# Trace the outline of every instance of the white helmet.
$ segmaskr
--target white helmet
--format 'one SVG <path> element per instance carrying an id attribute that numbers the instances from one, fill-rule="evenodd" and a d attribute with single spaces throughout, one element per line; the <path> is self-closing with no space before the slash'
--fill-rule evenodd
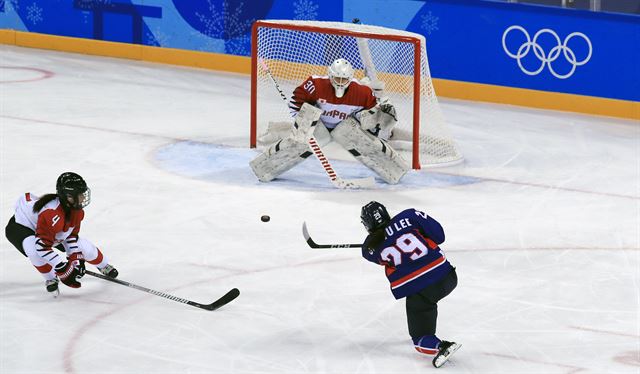
<path id="1" fill-rule="evenodd" d="M 346 89 L 352 81 L 354 74 L 354 70 L 350 62 L 343 58 L 339 58 L 334 61 L 328 68 L 328 75 L 332 85 L 334 86 L 336 96 L 340 98 L 343 96 Z"/>

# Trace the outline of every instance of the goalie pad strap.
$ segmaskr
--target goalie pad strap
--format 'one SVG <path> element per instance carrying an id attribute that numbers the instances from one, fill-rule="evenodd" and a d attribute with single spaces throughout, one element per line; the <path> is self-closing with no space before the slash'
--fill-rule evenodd
<path id="1" fill-rule="evenodd" d="M 379 175 L 389 184 L 396 184 L 410 168 L 404 159 L 390 146 L 382 140 L 361 129 L 357 121 L 353 118 L 347 118 L 338 125 L 332 132 L 333 138 L 361 162 Z"/>

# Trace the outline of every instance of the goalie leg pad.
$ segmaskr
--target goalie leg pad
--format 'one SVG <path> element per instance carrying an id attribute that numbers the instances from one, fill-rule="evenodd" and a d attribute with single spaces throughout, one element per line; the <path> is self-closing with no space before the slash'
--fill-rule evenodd
<path id="1" fill-rule="evenodd" d="M 320 147 L 323 147 L 328 144 L 332 141 L 332 137 L 331 135 L 324 124 L 323 124 L 321 120 L 319 120 L 315 130 L 314 129 L 313 136 L 315 137 L 316 141 Z"/>
<path id="2" fill-rule="evenodd" d="M 269 122 L 267 130 L 257 140 L 259 146 L 264 147 L 268 147 L 296 132 L 298 131 L 291 122 Z M 321 147 L 331 142 L 331 137 L 325 125 L 323 125 L 321 120 L 318 120 L 317 124 L 313 133 L 314 136 Z M 300 134 L 302 138 L 304 135 L 304 130 Z"/>
<path id="3" fill-rule="evenodd" d="M 250 165 L 254 173 L 261 182 L 269 182 L 288 170 L 294 167 L 312 154 L 306 141 L 299 141 L 292 135 L 272 145 L 261 154 L 251 161 Z"/>
<path id="4" fill-rule="evenodd" d="M 290 135 L 294 127 L 292 122 L 269 122 L 267 130 L 257 139 L 257 144 L 261 147 L 268 147 L 285 138 Z"/>
<path id="5" fill-rule="evenodd" d="M 250 162 L 251 168 L 260 181 L 265 182 L 271 181 L 283 173 L 292 168 L 308 157 L 312 154 L 309 149 L 308 140 L 317 129 L 320 115 L 322 114 L 322 110 L 305 102 L 295 118 L 295 124 L 293 129 L 289 136 L 275 143 L 268 148 L 260 155 Z"/>
<path id="6" fill-rule="evenodd" d="M 332 132 L 331 134 L 335 140 L 361 162 L 379 175 L 389 184 L 397 184 L 402 177 L 410 168 L 406 161 L 387 143 L 366 131 L 362 130 L 357 121 L 353 118 L 348 118 L 340 123 Z"/>

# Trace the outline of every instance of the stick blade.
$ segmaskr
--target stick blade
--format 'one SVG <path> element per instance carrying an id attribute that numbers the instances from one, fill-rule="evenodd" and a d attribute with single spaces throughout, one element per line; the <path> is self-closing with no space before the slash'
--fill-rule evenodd
<path id="1" fill-rule="evenodd" d="M 375 181 L 374 177 L 366 177 L 368 178 L 352 179 L 344 179 L 340 178 L 332 181 L 336 186 L 342 189 L 370 189 L 375 187 Z"/>
<path id="2" fill-rule="evenodd" d="M 305 241 L 308 241 L 310 239 L 310 235 L 309 235 L 306 223 L 306 221 L 303 221 L 302 229 L 303 235 L 305 239 Z"/>
<path id="3" fill-rule="evenodd" d="M 302 230 L 305 240 L 310 248 L 323 250 L 341 248 L 361 248 L 362 244 L 318 244 L 311 238 L 307 228 L 306 221 L 303 221 Z"/>
<path id="4" fill-rule="evenodd" d="M 303 221 L 303 227 L 302 225 L 303 235 L 305 239 L 305 240 L 310 248 L 314 249 L 318 249 L 323 247 L 314 242 L 312 238 L 311 238 L 307 228 L 306 221 Z"/>
<path id="5" fill-rule="evenodd" d="M 229 303 L 235 299 L 240 295 L 240 291 L 236 288 L 233 288 L 224 295 L 217 300 L 210 304 L 203 305 L 199 305 L 200 308 L 207 310 L 212 311 L 216 310 Z"/>

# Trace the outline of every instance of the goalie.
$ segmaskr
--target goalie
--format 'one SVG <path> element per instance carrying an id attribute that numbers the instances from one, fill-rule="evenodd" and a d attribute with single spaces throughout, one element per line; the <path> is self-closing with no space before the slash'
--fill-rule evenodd
<path id="1" fill-rule="evenodd" d="M 395 109 L 387 99 L 377 100 L 373 93 L 372 88 L 354 78 L 354 69 L 348 60 L 340 58 L 334 61 L 328 68 L 328 76 L 311 76 L 294 90 L 289 107 L 295 123 L 281 131 L 270 126 L 267 134 L 272 143 L 264 152 L 250 162 L 251 168 L 260 181 L 267 182 L 272 180 L 301 162 L 312 154 L 308 142 L 311 137 L 315 137 L 319 145 L 323 146 L 334 140 L 347 150 L 357 159 L 375 172 L 388 183 L 396 184 L 409 169 L 408 164 L 387 142 L 397 121 Z M 382 86 L 382 82 L 373 82 L 372 87 L 379 90 Z"/>

